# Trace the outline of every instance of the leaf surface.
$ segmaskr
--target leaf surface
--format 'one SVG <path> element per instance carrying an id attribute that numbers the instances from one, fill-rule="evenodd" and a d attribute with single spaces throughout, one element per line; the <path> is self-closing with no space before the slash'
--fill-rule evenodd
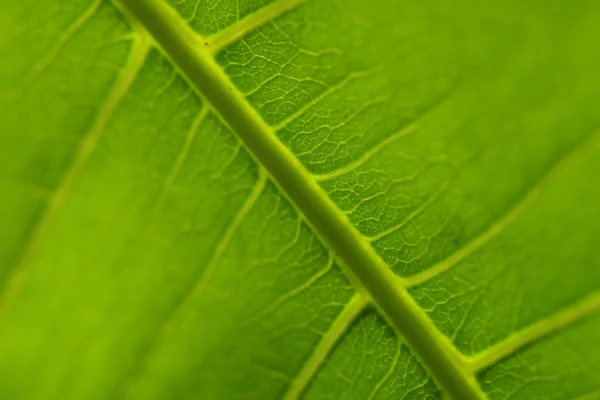
<path id="1" fill-rule="evenodd" d="M 10 399 L 432 399 L 600 399 L 600 355 L 594 340 L 600 331 L 600 256 L 595 247 L 600 236 L 600 194 L 595 177 L 600 168 L 599 102 L 597 2 L 507 1 L 500 8 L 492 1 L 333 0 L 189 1 L 139 0 L 54 2 L 25 0 L 3 6 L 0 47 L 9 61 L 0 65 L 0 191 L 0 216 L 6 229 L 0 235 L 0 397 Z"/>

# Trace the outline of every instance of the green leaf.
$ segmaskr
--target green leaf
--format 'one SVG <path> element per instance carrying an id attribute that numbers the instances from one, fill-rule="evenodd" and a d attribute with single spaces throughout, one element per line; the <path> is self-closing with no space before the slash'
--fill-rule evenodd
<path id="1" fill-rule="evenodd" d="M 600 189 L 596 182 L 600 166 L 598 1 L 482 0 L 206 0 L 24 1 L 4 3 L 0 23 L 0 106 L 0 290 L 0 399 L 203 399 L 362 400 L 391 399 L 600 399 L 600 352 L 595 339 L 600 332 Z"/>

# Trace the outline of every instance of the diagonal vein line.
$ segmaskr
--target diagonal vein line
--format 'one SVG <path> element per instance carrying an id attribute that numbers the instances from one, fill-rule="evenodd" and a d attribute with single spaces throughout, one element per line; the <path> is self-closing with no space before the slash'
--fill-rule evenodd
<path id="1" fill-rule="evenodd" d="M 396 141 L 416 131 L 419 127 L 418 121 L 414 121 L 398 131 L 389 136 L 368 150 L 355 160 L 335 170 L 322 174 L 315 174 L 314 179 L 318 181 L 324 181 L 331 180 L 356 170 L 368 162 L 372 158 L 378 154 L 384 149 L 392 144 Z"/>
<path id="2" fill-rule="evenodd" d="M 201 109 L 188 130 L 183 146 L 178 155 L 167 177 L 163 183 L 159 196 L 153 208 L 152 215 L 156 215 L 163 206 L 169 192 L 172 189 L 173 185 L 179 174 L 183 165 L 186 161 L 190 150 L 195 140 L 199 127 L 202 123 L 208 114 L 209 108 L 207 105 L 203 104 Z"/>
<path id="3" fill-rule="evenodd" d="M 401 279 L 403 286 L 408 287 L 418 285 L 431 279 L 450 269 L 462 261 L 481 248 L 507 229 L 522 213 L 525 209 L 536 201 L 543 190 L 548 183 L 583 150 L 586 148 L 590 141 L 595 139 L 598 135 L 598 131 L 593 131 L 581 141 L 560 157 L 546 171 L 542 176 L 508 212 L 498 220 L 491 224 L 488 229 L 475 238 L 466 245 L 441 262 L 422 272 L 407 278 Z"/>
<path id="4" fill-rule="evenodd" d="M 501 342 L 485 350 L 469 359 L 468 363 L 471 369 L 477 372 L 482 370 L 516 353 L 523 348 L 540 340 L 562 329 L 566 328 L 591 315 L 600 312 L 600 292 L 595 292 L 583 300 L 562 310 L 557 313 L 538 322 L 510 336 Z"/>
<path id="5" fill-rule="evenodd" d="M 123 395 L 140 376 L 144 369 L 146 363 L 154 352 L 158 347 L 164 337 L 168 332 L 168 328 L 187 303 L 195 295 L 204 291 L 206 286 L 223 254 L 227 249 L 232 238 L 252 207 L 256 202 L 262 193 L 267 182 L 267 175 L 263 168 L 260 168 L 258 178 L 252 189 L 221 237 L 215 247 L 213 252 L 204 269 L 192 287 L 183 294 L 159 326 L 158 332 L 135 365 L 131 374 L 121 386 L 118 390 L 120 395 Z"/>
<path id="6" fill-rule="evenodd" d="M 374 242 L 379 240 L 384 237 L 400 230 L 412 221 L 414 221 L 417 217 L 421 215 L 433 204 L 441 198 L 443 194 L 447 191 L 450 184 L 450 181 L 446 181 L 441 184 L 439 188 L 420 205 L 411 212 L 399 223 L 374 236 L 368 237 L 369 242 Z"/>
<path id="7" fill-rule="evenodd" d="M 357 169 L 365 164 L 372 158 L 401 138 L 409 135 L 418 130 L 423 121 L 432 115 L 437 109 L 441 107 L 454 91 L 456 89 L 458 80 L 449 88 L 448 92 L 444 93 L 441 97 L 428 106 L 413 120 L 387 137 L 383 140 L 366 151 L 359 157 L 355 160 L 332 171 L 322 174 L 314 174 L 314 179 L 318 181 L 325 181 L 339 177 Z"/>
<path id="8" fill-rule="evenodd" d="M 242 221 L 243 221 L 262 193 L 267 182 L 267 175 L 263 168 L 259 168 L 259 172 L 258 179 L 241 208 L 236 215 L 225 233 L 216 247 L 214 252 L 201 278 L 199 279 L 190 296 L 194 293 L 204 290 L 206 284 L 211 277 L 217 263 L 227 248 L 231 239 L 237 230 Z"/>
<path id="9" fill-rule="evenodd" d="M 325 334 L 313 352 L 303 366 L 301 370 L 288 389 L 282 400 L 296 400 L 300 398 L 310 384 L 310 382 L 319 370 L 330 353 L 351 324 L 368 305 L 368 298 L 362 294 L 359 293 L 350 300 Z"/>
<path id="10" fill-rule="evenodd" d="M 102 0 L 94 0 L 81 16 L 74 21 L 59 37 L 54 46 L 36 63 L 26 76 L 24 86 L 28 86 L 46 67 L 52 63 L 65 45 L 73 36 L 78 30 L 82 28 L 89 19 L 95 14 L 102 3 Z"/>
<path id="11" fill-rule="evenodd" d="M 252 324 L 264 318 L 279 308 L 282 304 L 309 289 L 318 281 L 329 273 L 332 269 L 334 261 L 334 255 L 329 251 L 329 258 L 324 268 L 319 271 L 294 289 L 287 292 L 275 299 L 264 309 L 247 320 L 247 324 Z"/>
<path id="12" fill-rule="evenodd" d="M 167 3 L 161 0 L 120 0 L 137 17 L 175 64 L 195 87 L 211 104 L 273 178 L 281 191 L 304 215 L 311 225 L 342 260 L 351 278 L 361 283 L 376 305 L 410 346 L 442 388 L 453 398 L 464 400 L 480 400 L 485 398 L 472 373 L 463 365 L 463 357 L 444 335 L 438 331 L 433 323 L 404 288 L 396 284 L 396 276 L 367 241 L 357 230 L 289 149 L 278 140 L 273 130 L 260 116 L 228 78 L 208 49 L 197 46 L 198 36 Z"/>
<path id="13" fill-rule="evenodd" d="M 20 259 L 14 268 L 0 300 L 0 321 L 5 311 L 19 293 L 28 273 L 28 268 L 32 262 L 38 247 L 45 233 L 51 224 L 56 214 L 68 196 L 74 184 L 94 150 L 103 131 L 115 110 L 127 92 L 145 61 L 150 47 L 149 37 L 143 33 L 135 42 L 129 61 L 122 71 L 120 76 L 99 111 L 88 132 L 83 138 L 79 146 L 78 152 L 74 155 L 72 164 L 63 176 L 61 184 L 50 198 L 47 205 L 32 232 L 30 238 Z"/>
<path id="14" fill-rule="evenodd" d="M 212 36 L 207 37 L 204 41 L 206 46 L 214 53 L 218 53 L 223 48 L 256 29 L 265 24 L 292 10 L 308 0 L 278 0 L 245 17 L 234 24 Z"/>
<path id="15" fill-rule="evenodd" d="M 375 385 L 367 400 L 373 400 L 374 398 L 384 385 L 389 379 L 395 371 L 399 361 L 402 350 L 402 345 L 401 338 L 397 337 L 396 350 L 393 358 L 390 363 L 390 365 L 388 369 L 384 375 Z"/>
<path id="16" fill-rule="evenodd" d="M 329 96 L 333 95 L 352 83 L 352 82 L 372 76 L 382 69 L 379 67 L 375 67 L 367 70 L 356 71 L 348 74 L 345 78 L 338 83 L 331 86 L 285 119 L 273 127 L 273 131 L 278 131 L 284 128 Z"/>

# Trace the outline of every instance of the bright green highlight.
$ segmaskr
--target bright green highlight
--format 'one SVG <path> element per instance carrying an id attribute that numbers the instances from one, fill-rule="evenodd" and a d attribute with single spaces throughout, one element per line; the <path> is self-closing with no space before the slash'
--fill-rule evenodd
<path id="1" fill-rule="evenodd" d="M 388 399 L 392 398 L 591 399 L 598 397 L 600 358 L 597 348 L 600 277 L 596 238 L 600 236 L 599 192 L 593 183 L 600 164 L 598 53 L 597 3 L 506 1 L 500 10 L 493 1 L 346 1 L 323 0 L 193 1 L 86 1 L 73 5 L 44 1 L 11 3 L 2 14 L 0 47 L 9 61 L 0 67 L 0 212 L 5 230 L 0 236 L 0 397 L 30 399 Z"/>

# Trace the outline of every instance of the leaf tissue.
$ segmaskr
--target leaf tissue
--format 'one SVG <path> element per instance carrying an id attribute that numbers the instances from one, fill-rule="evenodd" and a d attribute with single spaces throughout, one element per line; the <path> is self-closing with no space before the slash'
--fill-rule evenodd
<path id="1" fill-rule="evenodd" d="M 376 0 L 2 0 L 0 21 L 0 234 L 0 398 L 8 400 L 381 400 L 385 399 L 524 400 L 600 400 L 600 184 L 600 25 L 598 0 Z"/>

